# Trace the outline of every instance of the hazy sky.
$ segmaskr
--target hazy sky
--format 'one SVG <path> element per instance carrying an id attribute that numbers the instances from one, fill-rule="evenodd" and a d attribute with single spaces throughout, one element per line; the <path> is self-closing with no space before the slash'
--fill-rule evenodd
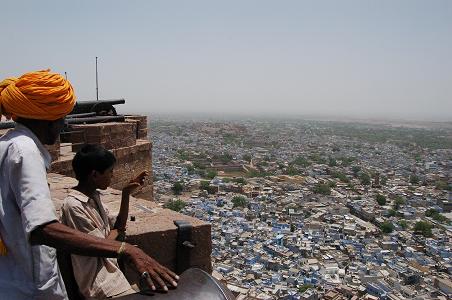
<path id="1" fill-rule="evenodd" d="M 330 1 L 213 1 L 9 1 L 1 0 L 0 78 L 19 75 L 27 71 L 48 68 L 61 73 L 67 72 L 80 100 L 95 99 L 95 57 L 99 56 L 99 98 L 126 98 L 127 104 L 122 109 L 139 113 L 168 112 L 227 112 L 284 114 L 317 114 L 415 119 L 452 120 L 452 0 Z"/>

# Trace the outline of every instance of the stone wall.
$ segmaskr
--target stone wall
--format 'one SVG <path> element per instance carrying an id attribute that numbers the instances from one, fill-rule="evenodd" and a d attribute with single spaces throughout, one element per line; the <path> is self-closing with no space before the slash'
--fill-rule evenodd
<path id="1" fill-rule="evenodd" d="M 153 200 L 152 148 L 152 144 L 147 137 L 147 116 L 126 116 L 126 122 L 120 122 L 89 124 L 70 125 L 69 130 L 60 137 L 66 148 L 70 146 L 71 150 L 56 156 L 52 164 L 51 172 L 62 174 L 67 176 L 74 177 L 71 163 L 74 155 L 85 143 L 99 144 L 112 151 L 117 160 L 112 180 L 111 187 L 117 189 L 121 189 L 133 178 L 143 171 L 148 171 L 150 174 L 144 183 L 144 187 L 137 191 L 142 199 Z M 53 147 L 63 149 L 59 145 Z"/>
<path id="2" fill-rule="evenodd" d="M 117 164 L 114 170 L 114 174 L 111 187 L 117 189 L 121 189 L 135 176 L 136 176 L 146 169 L 150 174 L 145 181 L 144 186 L 141 190 L 137 191 L 142 194 L 150 195 L 145 197 L 146 199 L 151 200 L 153 199 L 153 185 L 152 162 L 152 143 L 146 140 L 137 140 L 134 146 L 111 149 L 117 160 Z"/>
<path id="3" fill-rule="evenodd" d="M 75 131 L 78 135 L 83 137 L 83 143 L 98 144 L 103 146 L 108 150 L 132 146 L 136 144 L 136 139 L 137 126 L 136 122 L 114 122 L 110 123 L 85 124 L 81 125 L 71 125 L 71 131 Z M 75 153 L 79 149 L 74 149 Z"/>
<path id="4" fill-rule="evenodd" d="M 148 130 L 147 117 L 145 116 L 133 115 L 129 115 L 125 118 L 126 122 L 136 123 L 137 127 L 136 128 L 136 135 L 137 139 L 148 139 Z"/>

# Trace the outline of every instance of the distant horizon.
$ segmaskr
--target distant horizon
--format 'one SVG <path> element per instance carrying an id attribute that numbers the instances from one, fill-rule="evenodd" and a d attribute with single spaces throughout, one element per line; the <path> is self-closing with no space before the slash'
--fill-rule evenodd
<path id="1" fill-rule="evenodd" d="M 335 115 L 331 114 L 309 113 L 304 114 L 294 113 L 257 113 L 253 114 L 248 112 L 211 112 L 207 111 L 201 112 L 188 112 L 178 111 L 172 112 L 166 111 L 155 111 L 145 112 L 143 111 L 139 113 L 150 116 L 169 117 L 176 117 L 197 118 L 201 119 L 206 118 L 229 119 L 235 119 L 240 118 L 244 119 L 248 118 L 265 119 L 286 119 L 291 120 L 296 119 L 307 120 L 330 121 L 364 122 L 377 122 L 398 123 L 402 122 L 413 123 L 452 123 L 452 118 L 435 119 L 421 118 L 395 117 L 372 116 L 340 115 L 342 114 Z M 118 105 L 117 109 L 119 114 L 121 113 L 128 114 L 137 114 L 137 111 L 122 108 Z"/>

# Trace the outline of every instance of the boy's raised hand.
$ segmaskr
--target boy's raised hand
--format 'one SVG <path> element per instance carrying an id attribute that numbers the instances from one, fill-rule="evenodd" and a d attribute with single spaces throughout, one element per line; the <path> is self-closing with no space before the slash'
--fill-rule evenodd
<path id="1" fill-rule="evenodd" d="M 133 179 L 122 189 L 123 193 L 131 194 L 134 191 L 139 187 L 143 185 L 146 177 L 149 176 L 149 172 L 147 171 L 142 171 L 138 176 Z"/>

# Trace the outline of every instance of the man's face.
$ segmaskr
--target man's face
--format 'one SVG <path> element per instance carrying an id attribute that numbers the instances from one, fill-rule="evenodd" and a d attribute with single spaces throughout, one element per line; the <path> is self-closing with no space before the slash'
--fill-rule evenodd
<path id="1" fill-rule="evenodd" d="M 53 121 L 48 121 L 48 126 L 46 136 L 46 140 L 45 138 L 44 144 L 48 145 L 52 145 L 56 143 L 61 132 L 64 127 L 64 118 L 63 118 Z"/>

